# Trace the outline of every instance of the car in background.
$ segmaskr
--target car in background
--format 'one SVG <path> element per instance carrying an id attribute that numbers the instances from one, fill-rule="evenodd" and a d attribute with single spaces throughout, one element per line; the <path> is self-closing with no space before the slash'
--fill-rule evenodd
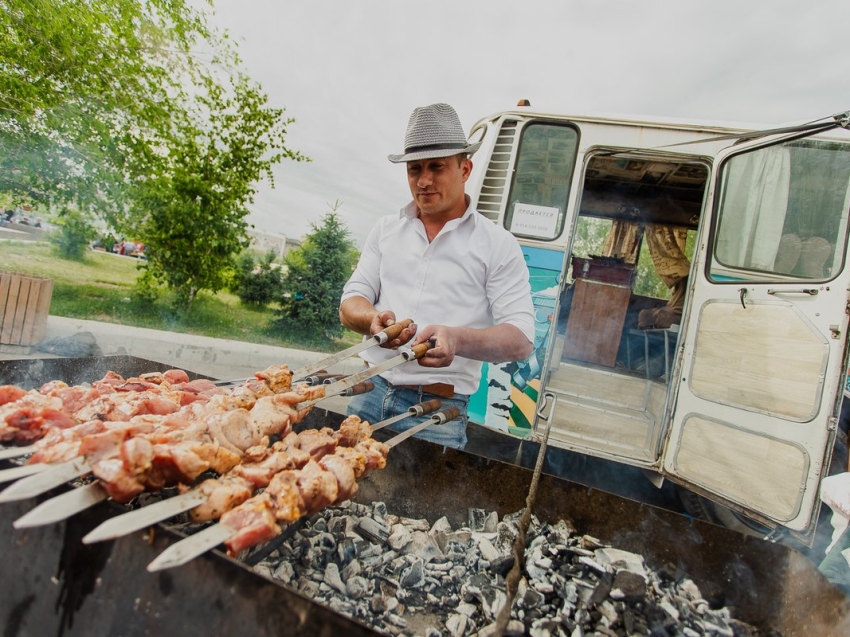
<path id="1" fill-rule="evenodd" d="M 125 241 L 120 241 L 114 244 L 112 251 L 120 255 L 131 256 L 138 258 L 145 258 L 145 246 L 142 242 L 123 240 Z"/>

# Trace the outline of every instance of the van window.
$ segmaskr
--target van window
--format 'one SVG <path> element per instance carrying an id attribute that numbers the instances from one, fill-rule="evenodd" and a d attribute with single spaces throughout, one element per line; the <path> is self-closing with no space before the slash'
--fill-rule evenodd
<path id="1" fill-rule="evenodd" d="M 721 168 L 719 208 L 709 276 L 713 281 L 746 280 L 829 280 L 838 273 L 844 260 L 850 192 L 850 145 L 821 140 L 808 139 L 789 142 L 744 153 L 729 158 Z"/>
<path id="2" fill-rule="evenodd" d="M 523 128 L 505 216 L 505 227 L 517 236 L 545 240 L 554 240 L 562 233 L 570 186 L 577 150 L 578 132 L 570 126 L 544 123 L 535 123 Z"/>

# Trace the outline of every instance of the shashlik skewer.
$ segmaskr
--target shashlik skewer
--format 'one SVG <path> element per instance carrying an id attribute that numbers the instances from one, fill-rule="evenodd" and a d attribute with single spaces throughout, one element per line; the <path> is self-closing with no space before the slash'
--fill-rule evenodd
<path id="1" fill-rule="evenodd" d="M 203 379 L 191 381 L 184 370 L 171 370 L 161 373 L 144 374 L 126 380 L 113 372 L 108 372 L 101 380 L 95 381 L 89 386 L 69 386 L 61 381 L 50 381 L 36 390 L 26 391 L 10 385 L 0 386 L 0 442 L 27 442 L 35 440 L 34 446 L 8 448 L 2 450 L 2 458 L 7 459 L 39 450 L 42 444 L 51 445 L 56 442 L 50 439 L 68 429 L 75 429 L 82 423 L 93 421 L 112 422 L 128 421 L 136 415 L 162 415 L 194 409 L 199 403 L 213 401 L 227 409 L 240 408 L 250 409 L 259 398 L 291 390 L 291 373 L 286 366 L 272 366 L 261 371 L 242 385 L 229 390 L 216 387 L 211 381 Z"/>
<path id="2" fill-rule="evenodd" d="M 98 396 L 98 391 L 94 385 L 84 398 L 79 397 L 79 387 L 70 388 L 60 381 L 54 381 L 58 391 L 72 390 L 78 392 L 66 399 L 82 400 L 84 406 L 74 414 L 79 422 L 96 419 L 107 420 L 126 420 L 139 413 L 138 397 L 133 405 L 114 405 L 114 401 Z M 357 386 L 365 380 L 399 365 L 422 357 L 433 344 L 429 342 L 419 344 L 384 362 L 335 382 L 325 385 L 325 398 L 340 395 L 353 395 L 359 391 Z M 57 409 L 55 404 L 48 408 L 42 408 L 37 419 L 30 414 L 23 416 L 11 415 L 15 422 L 22 421 L 27 423 L 27 436 L 19 439 L 24 441 L 43 436 L 46 428 L 42 426 L 44 420 L 52 418 L 59 419 L 58 427 L 65 428 L 73 426 L 76 422 L 67 414 Z M 16 401 L 26 400 L 27 394 L 33 394 L 12 386 L 1 386 L 0 394 L 0 441 L 12 439 L 15 427 L 6 427 L 8 418 L 4 417 L 3 411 L 16 409 Z M 275 393 L 290 389 L 293 375 L 286 366 L 273 366 L 255 374 L 256 381 L 263 383 L 262 389 Z M 114 388 L 130 391 L 149 389 L 158 385 L 147 380 L 145 375 L 130 382 L 111 372 L 94 384 L 100 387 Z M 241 396 L 248 395 L 245 400 L 257 399 L 251 379 L 235 388 L 227 400 L 238 402 Z M 154 403 L 161 397 L 155 396 L 147 400 L 154 404 L 144 406 L 149 410 L 141 413 L 157 413 L 162 406 Z M 111 411 L 120 407 L 117 417 L 103 417 L 102 411 Z M 311 408 L 316 401 L 307 402 L 298 408 L 305 409 Z M 159 375 L 160 385 L 167 381 L 167 372 Z M 390 338 L 377 339 L 374 344 L 385 342 Z M 169 370 L 181 373 L 188 381 L 188 376 L 181 370 Z M 178 397 L 178 405 L 183 403 L 184 395 Z M 18 426 L 17 433 L 22 435 L 22 429 Z M 176 406 L 165 414 L 177 410 Z M 39 426 L 32 427 L 36 419 Z M 14 403 L 10 409 L 6 403 Z M 391 328 L 404 324 L 406 320 Z M 34 427 L 36 432 L 29 436 Z M 63 400 L 57 396 L 52 396 L 58 400 Z"/>
<path id="3" fill-rule="evenodd" d="M 208 497 L 201 489 L 196 488 L 182 494 L 121 515 L 106 521 L 83 538 L 83 542 L 87 544 L 116 538 L 124 536 L 170 518 L 180 513 L 194 509 L 207 501 Z M 371 426 L 372 433 L 406 418 L 421 416 L 431 413 L 438 409 L 441 405 L 439 400 L 435 399 L 412 406 L 405 412 L 397 416 L 382 421 Z"/>
<path id="4" fill-rule="evenodd" d="M 398 355 L 379 364 L 371 366 L 361 371 L 351 375 L 341 380 L 324 386 L 325 388 L 325 396 L 329 397 L 343 394 L 351 387 L 361 382 L 388 370 L 410 361 L 416 360 L 422 357 L 433 345 L 432 341 L 427 341 L 414 346 L 407 350 L 403 351 Z"/>
<path id="5" fill-rule="evenodd" d="M 422 357 L 432 345 L 429 341 L 415 346 L 378 365 L 370 367 L 340 380 L 326 385 L 322 385 L 325 389 L 324 397 L 328 398 L 340 395 L 354 395 L 363 391 L 363 382 L 376 375 L 402 364 Z M 271 382 L 266 373 L 257 372 L 257 379 L 266 380 L 273 393 L 281 390 Z M 309 409 L 317 402 L 313 400 L 298 405 L 298 409 Z M 286 387 L 283 389 L 288 389 L 291 383 L 292 374 L 287 373 L 285 379 Z M 96 413 L 86 414 L 95 417 Z M 267 372 L 274 368 L 269 368 L 264 372 Z"/>
<path id="6" fill-rule="evenodd" d="M 293 379 L 299 380 L 331 366 L 374 346 L 382 345 L 396 338 L 404 329 L 412 324 L 412 319 L 405 319 L 395 323 L 376 334 L 355 345 L 315 362 L 303 366 L 293 371 Z M 218 386 L 226 386 L 242 382 L 241 380 L 217 381 Z"/>
<path id="7" fill-rule="evenodd" d="M 0 471 L 0 483 L 9 482 L 37 474 L 50 467 L 48 465 L 41 463 L 36 463 L 34 464 L 27 464 Z"/>
<path id="8" fill-rule="evenodd" d="M 308 464 L 304 469 L 297 471 L 284 471 L 276 475 L 266 490 L 223 515 L 218 523 L 171 546 L 148 565 L 147 570 L 153 572 L 181 565 L 225 542 L 229 554 L 234 555 L 250 547 L 270 539 L 282 530 L 277 522 L 292 523 L 304 515 L 314 513 L 329 505 L 349 499 L 356 491 L 356 481 L 353 490 L 348 487 L 348 480 L 345 476 L 346 470 L 356 477 L 363 474 L 367 467 L 365 460 L 358 470 L 358 459 L 343 458 L 335 454 L 324 457 L 322 466 L 312 467 Z M 456 418 L 459 412 L 456 408 L 449 408 L 384 443 L 387 451 L 416 433 L 434 424 L 442 424 Z M 306 495 L 301 487 L 320 477 L 336 479 L 337 491 L 322 492 L 321 488 Z"/>
<path id="9" fill-rule="evenodd" d="M 259 443 L 266 436 L 278 433 L 286 433 L 294 422 L 298 422 L 323 395 L 325 386 L 299 386 L 293 391 L 263 397 L 256 401 L 250 412 L 244 409 L 224 410 L 215 409 L 216 405 L 202 407 L 195 420 L 190 420 L 187 426 L 182 427 L 163 425 L 146 435 L 134 435 L 122 439 L 120 427 L 115 429 L 119 436 L 111 437 L 112 431 L 82 437 L 80 450 L 84 455 L 54 466 L 43 472 L 23 479 L 0 493 L 0 502 L 8 502 L 37 496 L 68 481 L 93 471 L 113 498 L 126 502 L 116 496 L 116 491 L 131 489 L 130 498 L 144 490 L 144 482 L 151 479 L 151 474 L 128 476 L 122 471 L 127 456 L 150 455 L 149 468 L 156 480 L 169 480 L 168 467 L 162 466 L 162 457 L 154 454 L 157 443 L 170 443 L 171 462 L 178 478 L 185 477 L 192 479 L 208 468 L 215 468 L 223 462 L 235 465 L 243 451 Z M 86 446 L 97 436 L 104 436 L 108 445 L 91 444 L 94 454 L 86 454 Z M 176 423 L 185 425 L 185 421 L 177 418 Z M 133 427 L 129 425 L 127 431 L 134 432 Z"/>
<path id="10" fill-rule="evenodd" d="M 108 498 L 108 494 L 97 480 L 71 490 L 47 500 L 13 522 L 13 527 L 17 529 L 37 527 L 62 521 L 73 515 L 67 511 L 81 512 Z"/>
<path id="11" fill-rule="evenodd" d="M 58 429 L 51 432 L 46 436 L 35 443 L 24 447 L 16 447 L 8 449 L 0 450 L 0 460 L 24 456 L 33 453 L 37 454 L 43 450 L 53 448 L 60 442 L 70 438 L 73 443 L 77 441 L 76 432 L 81 428 L 101 421 L 89 421 L 88 423 L 84 423 L 63 429 Z M 346 389 L 344 393 L 349 397 L 370 391 L 375 387 L 371 381 L 364 381 Z M 309 409 L 320 401 L 329 396 L 322 395 L 313 399 L 305 401 L 296 405 L 296 410 L 301 411 Z M 0 470 L 0 482 L 16 479 L 21 475 L 5 479 L 5 470 Z M 36 460 L 42 463 L 45 470 L 52 461 L 46 461 L 40 456 L 36 456 Z M 318 386 L 325 383 L 317 383 Z"/>
<path id="12" fill-rule="evenodd" d="M 311 457 L 318 459 L 337 444 L 349 444 L 354 437 L 362 437 L 364 433 L 358 433 L 359 424 L 358 420 L 331 437 L 331 429 L 309 430 L 299 435 L 291 432 L 280 442 L 271 447 L 257 446 L 247 450 L 240 464 L 236 465 L 220 478 L 205 481 L 196 489 L 186 494 L 160 502 L 170 510 L 187 499 L 194 501 L 192 508 L 221 506 L 222 491 L 227 492 L 226 501 L 232 507 L 251 496 L 256 488 L 266 486 L 274 473 L 284 469 L 304 465 Z M 74 491 L 85 490 L 97 484 L 99 488 L 91 488 L 90 494 L 76 498 L 66 493 L 45 502 L 13 523 L 16 528 L 37 526 L 63 520 L 109 497 L 109 492 L 97 481 Z M 181 509 L 172 511 L 171 516 L 180 513 Z M 220 485 L 225 488 L 215 489 L 213 485 Z"/>

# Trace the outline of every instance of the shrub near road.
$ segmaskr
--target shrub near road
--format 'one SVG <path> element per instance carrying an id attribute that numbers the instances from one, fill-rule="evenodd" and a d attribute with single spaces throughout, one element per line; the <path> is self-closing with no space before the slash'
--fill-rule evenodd
<path id="1" fill-rule="evenodd" d="M 53 315 L 99 321 L 287 347 L 303 348 L 303 343 L 279 334 L 275 336 L 268 332 L 267 326 L 273 315 L 271 309 L 245 307 L 232 293 L 200 294 L 188 313 L 179 316 L 172 308 L 171 300 L 166 296 L 154 303 L 140 300 L 133 293 L 135 281 L 140 273 L 138 259 L 89 250 L 83 261 L 69 261 L 58 258 L 48 243 L 0 241 L 0 269 L 54 279 L 54 289 L 50 311 Z M 325 341 L 313 347 L 321 351 L 337 351 L 357 338 L 348 332 L 341 341 Z"/>

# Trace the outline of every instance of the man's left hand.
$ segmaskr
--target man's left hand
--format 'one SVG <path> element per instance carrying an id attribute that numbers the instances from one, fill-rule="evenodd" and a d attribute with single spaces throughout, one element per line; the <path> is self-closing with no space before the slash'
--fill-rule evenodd
<path id="1" fill-rule="evenodd" d="M 454 359 L 457 351 L 457 341 L 454 329 L 446 326 L 429 325 L 417 333 L 414 345 L 428 341 L 432 342 L 433 346 L 418 360 L 419 364 L 426 367 L 448 367 Z"/>

